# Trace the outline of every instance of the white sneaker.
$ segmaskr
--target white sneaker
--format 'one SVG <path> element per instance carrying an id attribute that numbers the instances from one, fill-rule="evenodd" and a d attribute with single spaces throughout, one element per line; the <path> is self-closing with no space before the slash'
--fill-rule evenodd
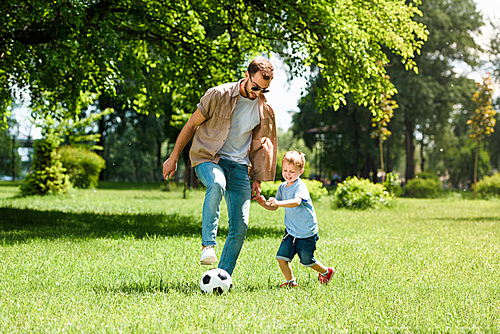
<path id="1" fill-rule="evenodd" d="M 201 254 L 200 263 L 202 265 L 210 265 L 218 261 L 215 253 L 214 246 L 208 246 L 204 248 L 203 249 Z"/>

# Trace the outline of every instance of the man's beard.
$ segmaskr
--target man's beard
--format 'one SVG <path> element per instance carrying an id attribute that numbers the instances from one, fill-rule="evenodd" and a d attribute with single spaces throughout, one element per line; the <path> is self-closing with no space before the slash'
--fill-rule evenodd
<path id="1" fill-rule="evenodd" d="M 244 89 L 244 90 L 246 94 L 248 99 L 252 99 L 247 89 L 247 86 L 248 80 L 246 84 L 245 82 Z"/>

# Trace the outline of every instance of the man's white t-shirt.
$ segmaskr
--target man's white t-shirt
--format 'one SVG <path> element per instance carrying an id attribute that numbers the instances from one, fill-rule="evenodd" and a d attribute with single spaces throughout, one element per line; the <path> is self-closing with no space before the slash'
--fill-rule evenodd
<path id="1" fill-rule="evenodd" d="M 253 100 L 240 96 L 240 99 L 233 113 L 231 124 L 228 136 L 224 144 L 218 153 L 220 154 L 221 158 L 242 164 L 250 165 L 249 164 L 248 152 L 252 138 L 252 131 L 260 122 L 260 117 L 258 107 L 258 98 Z"/>

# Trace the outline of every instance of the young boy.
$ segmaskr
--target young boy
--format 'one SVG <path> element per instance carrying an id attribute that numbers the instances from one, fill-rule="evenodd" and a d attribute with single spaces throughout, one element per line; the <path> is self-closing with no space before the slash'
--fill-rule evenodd
<path id="1" fill-rule="evenodd" d="M 265 197 L 261 195 L 257 198 L 257 202 L 263 207 L 269 210 L 276 210 L 280 207 L 285 207 L 285 235 L 280 246 L 276 257 L 286 281 L 280 287 L 297 287 L 298 285 L 294 278 L 290 263 L 295 255 L 298 254 L 301 264 L 306 267 L 310 267 L 318 272 L 318 281 L 323 284 L 328 284 L 335 272 L 334 268 L 326 267 L 314 259 L 314 252 L 316 249 L 316 243 L 319 238 L 317 220 L 307 186 L 299 177 L 304 171 L 305 159 L 304 154 L 296 151 L 289 151 L 284 155 L 282 166 L 282 174 L 285 181 L 279 187 L 277 191 L 276 198 L 271 198 L 266 201 Z"/>

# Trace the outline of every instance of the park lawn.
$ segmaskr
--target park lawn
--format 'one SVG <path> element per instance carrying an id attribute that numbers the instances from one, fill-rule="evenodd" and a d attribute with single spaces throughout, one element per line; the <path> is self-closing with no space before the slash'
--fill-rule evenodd
<path id="1" fill-rule="evenodd" d="M 0 333 L 30 332 L 43 333 L 64 332 L 107 333 L 189 332 L 200 333 L 225 332 L 318 332 L 407 332 L 500 333 L 500 201 L 466 200 L 458 198 L 434 199 L 399 199 L 392 209 L 359 211 L 331 210 L 331 197 L 314 202 L 321 227 L 316 258 L 324 264 L 335 267 L 338 273 L 327 287 L 317 284 L 317 275 L 294 260 L 292 265 L 300 287 L 296 289 L 279 289 L 283 279 L 274 256 L 283 233 L 283 209 L 272 213 L 252 203 L 249 233 L 233 276 L 234 288 L 230 293 L 220 296 L 201 294 L 198 285 L 201 275 L 208 267 L 199 266 L 202 191 L 191 191 L 184 200 L 181 192 L 161 192 L 158 185 L 74 190 L 70 196 L 17 198 L 17 187 L 2 182 L 0 189 Z M 219 255 L 227 233 L 227 215 L 224 208 L 219 233 Z"/>

